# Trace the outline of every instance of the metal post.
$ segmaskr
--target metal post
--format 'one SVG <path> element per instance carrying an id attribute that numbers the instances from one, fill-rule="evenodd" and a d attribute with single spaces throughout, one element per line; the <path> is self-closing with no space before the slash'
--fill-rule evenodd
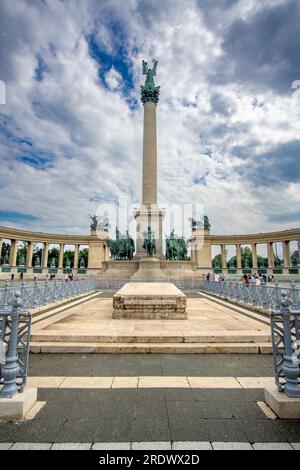
<path id="1" fill-rule="evenodd" d="M 275 381 L 280 392 L 284 392 L 288 396 L 294 398 L 300 398 L 300 367 L 298 358 L 295 358 L 294 351 L 294 346 L 300 339 L 300 328 L 299 324 L 300 310 L 296 311 L 292 311 L 290 307 L 292 302 L 285 290 L 282 289 L 280 299 L 280 308 L 272 310 L 271 317 L 271 325 L 273 352 L 273 356 L 275 372 Z"/>
<path id="2" fill-rule="evenodd" d="M 290 290 L 291 288 L 291 296 L 292 304 L 291 306 L 292 310 L 297 310 L 298 307 L 297 294 L 295 283 L 293 280 L 291 283 Z"/>
<path id="3" fill-rule="evenodd" d="M 295 363 L 292 356 L 294 351 L 293 346 L 292 332 L 291 330 L 293 327 L 292 322 L 294 321 L 290 310 L 290 306 L 292 302 L 287 296 L 287 292 L 282 290 L 281 297 L 281 305 L 282 307 L 281 312 L 283 317 L 284 339 L 284 347 L 285 349 L 283 358 L 284 360 L 282 369 L 285 375 L 286 383 L 284 387 L 284 392 L 287 396 L 292 397 L 300 397 L 300 392 L 299 379 L 300 371 L 299 364 Z"/>
<path id="4" fill-rule="evenodd" d="M 16 382 L 17 376 L 20 370 L 18 359 L 17 347 L 18 343 L 18 336 L 19 316 L 22 304 L 22 300 L 20 291 L 15 291 L 15 298 L 11 314 L 11 327 L 10 336 L 8 344 L 8 349 L 5 360 L 5 364 L 1 368 L 1 374 L 3 378 L 4 382 L 4 386 L 0 392 L 0 396 L 10 398 L 14 396 L 17 392 L 17 386 Z"/>

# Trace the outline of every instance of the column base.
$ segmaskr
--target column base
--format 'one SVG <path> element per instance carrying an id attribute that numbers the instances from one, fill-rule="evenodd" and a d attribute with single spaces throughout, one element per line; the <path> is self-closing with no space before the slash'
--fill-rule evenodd
<path id="1" fill-rule="evenodd" d="M 153 280 L 166 279 L 166 275 L 162 272 L 161 268 L 160 259 L 152 257 L 145 258 L 145 257 L 140 259 L 139 264 L 139 269 L 131 277 L 132 280 Z"/>
<path id="2" fill-rule="evenodd" d="M 37 388 L 27 388 L 22 393 L 18 393 L 12 398 L 4 398 L 0 397 L 0 420 L 20 420 L 25 418 L 25 417 L 37 402 Z"/>
<path id="3" fill-rule="evenodd" d="M 265 397 L 265 401 L 267 404 L 274 412 L 279 418 L 284 419 L 300 419 L 300 398 L 292 398 L 288 397 L 285 393 L 279 391 L 275 385 L 267 388 L 266 387 L 264 393 Z"/>

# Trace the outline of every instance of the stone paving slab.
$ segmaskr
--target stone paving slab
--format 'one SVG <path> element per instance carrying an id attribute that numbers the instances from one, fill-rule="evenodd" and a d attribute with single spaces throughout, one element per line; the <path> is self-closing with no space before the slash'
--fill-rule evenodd
<path id="1" fill-rule="evenodd" d="M 130 450 L 131 448 L 131 443 L 129 442 L 119 442 L 121 443 L 115 442 L 108 442 L 106 443 L 94 443 L 92 446 L 92 450 Z"/>
<path id="2" fill-rule="evenodd" d="M 51 448 L 52 444 L 50 443 L 33 443 L 17 442 L 19 443 L 14 443 L 10 450 L 48 450 Z"/>
<path id="3" fill-rule="evenodd" d="M 259 443 L 231 442 L 185 441 L 146 441 L 144 442 L 134 441 L 132 442 L 118 442 L 74 443 L 47 444 L 31 443 L 0 444 L 0 450 L 50 450 L 77 450 L 96 450 L 94 451 L 112 450 L 185 450 L 189 451 L 192 450 L 200 451 L 207 450 L 279 450 L 299 450 L 300 443 Z"/>
<path id="4" fill-rule="evenodd" d="M 213 450 L 253 450 L 252 447 L 250 443 L 242 442 L 212 442 L 212 446 Z"/>
<path id="5" fill-rule="evenodd" d="M 51 450 L 89 450 L 91 449 L 92 443 L 54 443 L 51 448 Z"/>
<path id="6" fill-rule="evenodd" d="M 131 450 L 171 450 L 171 442 L 132 442 L 131 448 L 133 449 Z"/>
<path id="7" fill-rule="evenodd" d="M 69 389 L 127 389 L 160 388 L 166 389 L 170 388 L 183 389 L 187 388 L 190 389 L 263 389 L 268 385 L 273 385 L 274 381 L 274 377 L 260 377 L 250 378 L 248 377 L 244 380 L 238 377 L 207 377 L 203 376 L 199 377 L 183 376 L 165 376 L 158 375 L 154 376 L 102 377 L 44 377 L 28 377 L 28 388 L 34 387 L 52 389 L 50 388 Z"/>
<path id="8" fill-rule="evenodd" d="M 300 443 L 291 443 L 291 446 L 296 450 L 300 450 Z"/>
<path id="9" fill-rule="evenodd" d="M 254 450 L 293 450 L 293 447 L 288 443 L 254 443 L 253 446 Z"/>
<path id="10" fill-rule="evenodd" d="M 0 451 L 3 450 L 9 450 L 13 444 L 14 443 L 7 443 L 3 442 L 1 443 L 0 441 Z"/>
<path id="11" fill-rule="evenodd" d="M 212 446 L 211 443 L 207 442 L 193 442 L 183 441 L 179 441 L 177 442 L 173 442 L 172 445 L 172 450 L 200 450 L 198 451 L 207 450 L 212 450 Z"/>

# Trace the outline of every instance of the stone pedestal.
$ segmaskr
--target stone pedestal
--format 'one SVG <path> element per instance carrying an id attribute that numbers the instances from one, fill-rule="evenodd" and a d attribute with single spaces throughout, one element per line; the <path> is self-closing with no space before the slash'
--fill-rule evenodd
<path id="1" fill-rule="evenodd" d="M 146 258 L 141 258 L 139 261 L 139 268 L 131 277 L 132 280 L 153 280 L 166 279 L 166 275 L 162 272 L 160 260 L 157 258 L 151 257 Z"/>
<path id="2" fill-rule="evenodd" d="M 212 272 L 212 261 L 211 244 L 210 229 L 198 229 L 193 231 L 190 239 L 191 247 L 191 258 L 193 263 L 195 263 L 196 269 L 200 269 L 204 272 Z"/>
<path id="3" fill-rule="evenodd" d="M 25 418 L 25 417 L 37 402 L 37 388 L 27 388 L 22 393 L 18 393 L 12 398 L 0 398 L 0 420 L 20 420 Z"/>
<path id="4" fill-rule="evenodd" d="M 107 231 L 91 229 L 91 233 L 92 239 L 89 243 L 88 268 L 91 269 L 100 268 L 102 267 L 102 263 L 108 260 L 108 239 L 109 235 Z"/>
<path id="5" fill-rule="evenodd" d="M 279 392 L 276 386 L 265 388 L 264 394 L 265 392 L 265 401 L 269 407 L 270 407 L 279 418 L 284 419 L 300 419 L 300 398 L 292 398 L 288 397 L 285 393 Z"/>
<path id="6" fill-rule="evenodd" d="M 126 283 L 113 297 L 113 319 L 125 318 L 130 319 L 187 319 L 186 306 L 186 297 L 183 292 L 178 289 L 174 284 L 168 283 L 134 283 Z"/>

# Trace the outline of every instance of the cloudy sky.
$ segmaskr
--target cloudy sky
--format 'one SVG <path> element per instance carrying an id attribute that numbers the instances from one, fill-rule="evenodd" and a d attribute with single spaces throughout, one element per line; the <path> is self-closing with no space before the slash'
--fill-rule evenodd
<path id="1" fill-rule="evenodd" d="M 86 233 L 89 228 L 89 213 L 95 213 L 99 204 L 118 201 L 119 196 L 127 196 L 134 205 L 140 204 L 141 186 L 143 106 L 139 100 L 139 88 L 143 81 L 141 61 L 157 58 L 159 62 L 156 81 L 162 88 L 157 110 L 158 140 L 159 204 L 199 202 L 204 205 L 214 233 L 239 233 L 286 229 L 300 226 L 300 53 L 300 0 L 294 0 L 109 0 L 0 0 L 0 79 L 6 84 L 6 104 L 0 104 L 0 148 L 1 172 L 0 225 L 44 231 L 68 233 Z"/>

